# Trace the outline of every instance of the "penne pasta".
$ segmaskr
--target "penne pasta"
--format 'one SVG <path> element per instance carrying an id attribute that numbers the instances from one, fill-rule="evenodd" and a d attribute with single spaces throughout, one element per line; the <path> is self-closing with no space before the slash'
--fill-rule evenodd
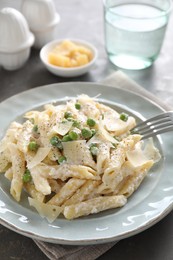
<path id="1" fill-rule="evenodd" d="M 30 143 L 30 138 L 32 134 L 33 124 L 28 120 L 23 124 L 22 128 L 20 132 L 20 136 L 17 140 L 17 146 L 20 151 L 24 153 L 27 153 L 28 149 L 29 141 Z"/>
<path id="2" fill-rule="evenodd" d="M 56 162 L 59 158 L 60 157 L 62 156 L 62 153 L 59 151 L 60 150 L 55 147 L 51 147 L 51 148 L 47 156 L 50 160 L 51 161 Z"/>
<path id="3" fill-rule="evenodd" d="M 45 197 L 44 194 L 36 190 L 35 185 L 31 183 L 25 183 L 24 186 L 24 188 L 32 198 L 37 200 L 39 202 L 44 202 Z"/>
<path id="4" fill-rule="evenodd" d="M 60 206 L 76 192 L 76 191 L 87 181 L 74 178 L 71 178 L 62 188 L 53 198 L 48 201 L 48 204 Z"/>
<path id="5" fill-rule="evenodd" d="M 0 172 L 3 173 L 8 165 L 9 163 L 10 162 L 8 157 L 9 157 L 6 151 L 2 151 L 4 152 L 0 152 Z"/>
<path id="6" fill-rule="evenodd" d="M 98 149 L 99 147 L 97 155 L 97 170 L 98 174 L 102 174 L 106 169 L 108 165 L 110 158 L 110 143 L 100 143 L 102 144 L 98 144 Z"/>
<path id="7" fill-rule="evenodd" d="M 73 193 L 75 194 L 63 203 L 63 207 L 64 206 L 75 204 L 86 200 L 86 199 L 91 192 L 93 192 L 93 191 L 100 183 L 100 181 L 97 181 L 90 180 L 86 181 L 84 185 L 79 189 L 78 189 L 76 193 Z"/>
<path id="8" fill-rule="evenodd" d="M 49 177 L 52 178 L 56 179 L 60 179 L 63 181 L 71 177 L 72 178 L 96 180 L 100 179 L 100 177 L 98 176 L 96 171 L 91 168 L 87 166 L 79 165 L 71 165 L 63 164 L 61 165 L 52 167 L 48 167 L 50 168 Z"/>
<path id="9" fill-rule="evenodd" d="M 20 201 L 20 198 L 23 186 L 23 182 L 22 178 L 25 170 L 25 162 L 23 154 L 18 150 L 17 145 L 13 144 L 10 144 L 9 147 L 11 157 L 12 167 L 13 176 L 12 178 L 10 192 L 12 196 L 17 200 L 15 201 Z"/>
<path id="10" fill-rule="evenodd" d="M 47 195 L 51 194 L 51 188 L 48 179 L 48 173 L 49 175 L 48 169 L 44 167 L 44 164 L 40 164 L 30 169 L 30 171 L 32 178 L 34 184 L 37 191 L 41 192 L 42 194 Z"/>
<path id="11" fill-rule="evenodd" d="M 124 183 L 124 184 L 119 191 L 118 194 L 121 194 L 127 197 L 127 198 L 133 194 L 136 189 L 137 189 L 143 180 L 146 176 L 149 169 L 152 167 L 153 163 L 152 161 L 149 161 L 141 167 L 138 168 L 140 169 L 135 170 L 134 174 L 129 177 Z"/>
<path id="12" fill-rule="evenodd" d="M 77 218 L 83 216 L 85 216 L 91 214 L 100 212 L 108 209 L 120 207 L 124 206 L 127 201 L 126 197 L 122 195 L 117 195 L 119 196 L 111 196 L 99 197 L 91 199 L 87 201 L 81 202 L 73 205 L 67 206 L 65 206 L 63 213 L 66 218 L 70 220 L 71 219 Z"/>
<path id="13" fill-rule="evenodd" d="M 135 145 L 141 138 L 141 136 L 139 135 L 130 135 L 119 143 L 117 146 L 117 148 L 112 151 L 110 160 L 106 170 L 104 171 L 103 178 L 102 177 L 104 185 L 109 185 L 111 186 L 112 179 L 115 179 L 115 177 L 118 173 L 122 166 L 125 161 L 126 157 L 126 152 L 133 149 Z"/>

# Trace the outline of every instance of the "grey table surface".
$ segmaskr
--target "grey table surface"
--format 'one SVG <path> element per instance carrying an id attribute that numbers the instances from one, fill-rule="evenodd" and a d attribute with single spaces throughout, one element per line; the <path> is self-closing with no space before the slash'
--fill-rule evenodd
<path id="1" fill-rule="evenodd" d="M 10 72 L 0 68 L 0 102 L 13 95 L 29 89 L 48 84 L 66 81 L 99 81 L 118 69 L 108 61 L 104 46 L 103 17 L 103 9 L 102 0 L 54 0 L 57 10 L 61 17 L 61 21 L 57 29 L 57 38 L 78 38 L 90 41 L 98 48 L 99 56 L 95 67 L 91 72 L 78 78 L 68 79 L 57 77 L 49 73 L 42 64 L 39 58 L 39 50 L 32 49 L 30 57 L 26 64 L 19 70 Z M 139 234 L 121 241 L 111 249 L 99 258 L 101 260 L 114 259 L 125 260 L 123 259 L 134 260 L 169 260 L 173 259 L 173 248 L 172 244 L 173 234 L 173 211 L 161 221 L 149 229 Z M 172 29 L 173 23 L 173 16 L 172 14 L 168 27 L 164 43 L 159 57 L 153 66 L 145 70 L 137 71 L 123 71 L 130 77 L 142 86 L 162 99 L 168 104 L 173 104 L 173 33 Z M 43 260 L 48 259 L 38 248 L 31 239 L 18 234 L 0 225 L 0 260 L 6 260 L 10 259 L 21 260 L 23 259 L 28 260 L 32 259 Z M 15 0 L 0 0 L 0 8 L 8 6 L 20 9 L 21 1 Z"/>

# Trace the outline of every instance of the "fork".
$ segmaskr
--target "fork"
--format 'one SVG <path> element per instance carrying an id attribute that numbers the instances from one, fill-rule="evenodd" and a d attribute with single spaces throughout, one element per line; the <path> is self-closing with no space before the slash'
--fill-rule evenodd
<path id="1" fill-rule="evenodd" d="M 171 131 L 173 131 L 173 111 L 169 111 L 153 117 L 136 125 L 131 131 L 132 134 L 136 133 L 142 135 L 142 139 L 147 139 L 147 138 L 156 136 L 156 135 Z"/>

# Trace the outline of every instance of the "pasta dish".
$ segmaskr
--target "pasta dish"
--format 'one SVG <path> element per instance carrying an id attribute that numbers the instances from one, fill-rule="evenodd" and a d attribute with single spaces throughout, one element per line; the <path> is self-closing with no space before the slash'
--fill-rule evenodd
<path id="1" fill-rule="evenodd" d="M 10 193 L 17 202 L 20 202 L 23 190 L 27 191 L 29 204 L 35 208 L 39 213 L 41 217 L 46 217 L 51 223 L 61 214 L 69 220 L 107 210 L 124 206 L 127 202 L 128 197 L 132 195 L 144 179 L 151 168 L 160 158 L 159 152 L 151 140 L 147 142 L 142 142 L 140 134 L 132 134 L 131 130 L 136 124 L 135 118 L 123 112 L 119 113 L 111 108 L 84 94 L 59 105 L 51 104 L 45 105 L 42 111 L 33 110 L 28 112 L 24 115 L 25 123 L 12 122 L 0 143 L 0 170 L 10 182 Z"/>

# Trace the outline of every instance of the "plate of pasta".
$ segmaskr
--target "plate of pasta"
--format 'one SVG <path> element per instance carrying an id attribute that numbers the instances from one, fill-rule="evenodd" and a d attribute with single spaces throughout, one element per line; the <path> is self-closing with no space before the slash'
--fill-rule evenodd
<path id="1" fill-rule="evenodd" d="M 75 82 L 49 85 L 40 87 L 21 93 L 6 100 L 0 104 L 1 114 L 3 115 L 1 124 L 0 159 L 0 223 L 17 232 L 29 237 L 55 243 L 77 245 L 82 245 L 103 243 L 131 236 L 144 230 L 160 220 L 172 209 L 173 196 L 172 192 L 173 182 L 171 178 L 171 169 L 172 163 L 170 152 L 172 141 L 171 133 L 144 141 L 140 135 L 131 131 L 137 122 L 163 111 L 159 106 L 142 97 L 131 92 L 116 88 L 93 83 L 84 83 Z"/>

